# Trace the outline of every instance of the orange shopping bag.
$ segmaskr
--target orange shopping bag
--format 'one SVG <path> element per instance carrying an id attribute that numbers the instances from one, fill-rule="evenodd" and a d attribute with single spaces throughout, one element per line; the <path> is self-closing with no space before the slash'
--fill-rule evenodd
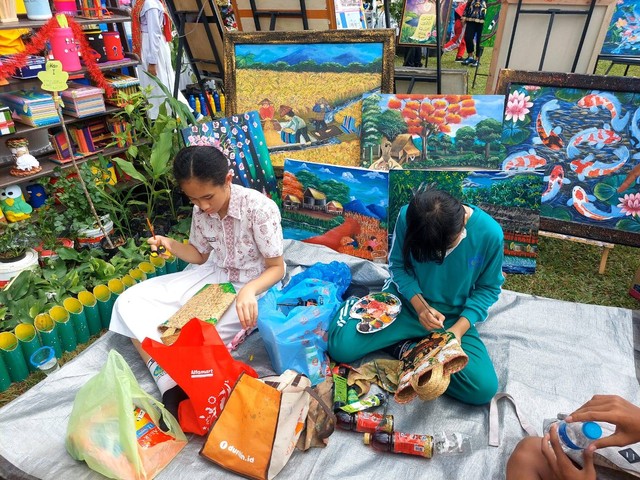
<path id="1" fill-rule="evenodd" d="M 208 432 L 213 421 L 219 416 L 234 385 L 241 374 L 245 373 L 252 377 L 257 377 L 257 373 L 249 366 L 233 358 L 222 341 L 214 325 L 193 318 L 184 325 L 177 340 L 171 346 L 146 338 L 142 343 L 143 348 L 177 383 L 185 392 L 189 398 L 181 403 L 178 411 L 179 423 L 184 431 L 204 435 Z"/>

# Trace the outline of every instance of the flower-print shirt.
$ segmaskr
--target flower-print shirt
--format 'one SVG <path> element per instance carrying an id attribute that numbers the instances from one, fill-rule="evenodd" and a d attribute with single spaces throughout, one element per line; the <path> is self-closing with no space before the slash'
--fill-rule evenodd
<path id="1" fill-rule="evenodd" d="M 217 213 L 209 215 L 194 205 L 189 242 L 201 253 L 210 253 L 207 263 L 223 270 L 228 274 L 229 281 L 245 283 L 257 278 L 265 269 L 264 258 L 274 258 L 283 255 L 283 238 L 280 213 L 276 203 L 260 192 L 231 183 L 231 193 L 226 216 L 222 220 Z"/>

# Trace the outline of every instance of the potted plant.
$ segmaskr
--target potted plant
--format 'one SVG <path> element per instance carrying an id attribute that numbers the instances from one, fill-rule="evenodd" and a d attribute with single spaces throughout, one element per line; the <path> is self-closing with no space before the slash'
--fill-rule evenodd
<path id="1" fill-rule="evenodd" d="M 35 248 L 39 255 L 40 263 L 42 267 L 45 261 L 58 257 L 56 251 L 59 247 L 73 248 L 74 244 L 73 240 L 64 236 L 67 234 L 67 226 L 64 217 L 57 212 L 53 206 L 54 200 L 50 197 L 43 207 L 39 209 L 32 218 L 37 238 L 41 242 Z"/>
<path id="2" fill-rule="evenodd" d="M 25 258 L 28 250 L 35 246 L 36 242 L 36 235 L 33 226 L 29 220 L 19 222 L 0 224 L 0 263 L 8 263 L 17 262 Z"/>

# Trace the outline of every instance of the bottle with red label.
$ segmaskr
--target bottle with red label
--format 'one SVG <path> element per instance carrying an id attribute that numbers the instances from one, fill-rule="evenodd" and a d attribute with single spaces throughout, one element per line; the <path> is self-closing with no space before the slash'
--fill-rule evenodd
<path id="1" fill-rule="evenodd" d="M 366 433 L 372 433 L 377 431 L 391 433 L 393 429 L 394 420 L 392 415 L 385 415 L 369 412 L 363 412 L 349 413 L 340 411 L 336 413 L 336 424 L 340 429 L 349 430 Z"/>
<path id="2" fill-rule="evenodd" d="M 420 456 L 426 458 L 432 458 L 433 454 L 440 455 L 448 455 L 452 454 L 465 453 L 470 451 L 470 444 L 469 437 L 458 433 L 444 432 L 433 435 L 410 434 L 401 432 L 388 432 L 376 431 L 364 434 L 364 443 L 371 446 L 376 450 Z"/>

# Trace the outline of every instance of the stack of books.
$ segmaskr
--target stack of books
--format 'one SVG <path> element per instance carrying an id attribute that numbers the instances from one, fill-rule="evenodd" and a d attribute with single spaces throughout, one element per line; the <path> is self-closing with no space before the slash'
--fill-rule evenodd
<path id="1" fill-rule="evenodd" d="M 15 132 L 15 127 L 10 111 L 6 106 L 0 105 L 0 135 L 6 135 L 11 134 Z"/>
<path id="2" fill-rule="evenodd" d="M 73 83 L 69 83 L 69 88 L 60 93 L 64 103 L 63 112 L 66 114 L 77 118 L 81 118 L 106 112 L 103 94 L 105 92 L 100 88 Z"/>
<path id="3" fill-rule="evenodd" d="M 53 99 L 51 95 L 31 90 L 21 90 L 12 92 L 0 93 L 0 101 L 11 110 L 13 119 L 30 126 L 39 127 L 51 125 L 59 123 L 58 117 Z"/>

